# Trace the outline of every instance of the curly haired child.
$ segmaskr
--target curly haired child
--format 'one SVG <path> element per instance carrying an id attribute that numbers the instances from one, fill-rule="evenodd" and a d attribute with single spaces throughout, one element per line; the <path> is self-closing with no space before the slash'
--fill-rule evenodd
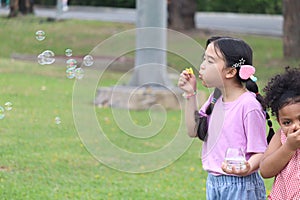
<path id="1" fill-rule="evenodd" d="M 291 68 L 287 67 L 284 73 L 273 77 L 264 89 L 265 93 L 265 101 L 267 105 L 271 110 L 274 117 L 275 115 L 280 126 L 280 130 L 274 135 L 266 151 L 260 164 L 260 173 L 265 178 L 270 178 L 275 176 L 275 178 L 271 192 L 267 199 L 278 200 L 300 200 L 300 68 Z"/>

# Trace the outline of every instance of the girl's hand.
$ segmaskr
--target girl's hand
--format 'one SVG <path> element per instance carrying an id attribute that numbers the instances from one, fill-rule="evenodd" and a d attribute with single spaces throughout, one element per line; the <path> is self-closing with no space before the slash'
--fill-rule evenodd
<path id="1" fill-rule="evenodd" d="M 183 70 L 181 74 L 180 75 L 178 82 L 178 87 L 182 89 L 184 92 L 189 94 L 193 93 L 196 89 L 196 78 L 194 74 L 189 72 L 188 70 Z"/>
<path id="2" fill-rule="evenodd" d="M 289 149 L 293 151 L 296 151 L 299 147 L 300 149 L 300 129 L 299 129 L 295 131 L 294 127 L 290 127 L 287 131 L 287 137 L 286 144 Z"/>
<path id="3" fill-rule="evenodd" d="M 245 176 L 249 175 L 251 171 L 251 167 L 249 162 L 247 161 L 245 161 L 245 169 L 236 169 L 234 165 L 231 170 L 227 168 L 227 163 L 225 162 L 222 163 L 222 170 L 228 174 L 232 174 L 240 176 Z"/>

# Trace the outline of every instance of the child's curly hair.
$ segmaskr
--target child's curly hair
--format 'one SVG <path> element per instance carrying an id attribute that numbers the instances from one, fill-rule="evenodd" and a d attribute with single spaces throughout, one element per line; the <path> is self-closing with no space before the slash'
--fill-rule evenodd
<path id="1" fill-rule="evenodd" d="M 286 67 L 285 69 L 285 73 L 278 75 L 274 76 L 268 83 L 266 87 L 262 90 L 265 92 L 265 102 L 268 108 L 270 108 L 273 116 L 276 116 L 278 119 L 278 113 L 280 109 L 284 106 L 291 104 L 298 103 L 300 102 L 300 68 L 294 68 Z"/>

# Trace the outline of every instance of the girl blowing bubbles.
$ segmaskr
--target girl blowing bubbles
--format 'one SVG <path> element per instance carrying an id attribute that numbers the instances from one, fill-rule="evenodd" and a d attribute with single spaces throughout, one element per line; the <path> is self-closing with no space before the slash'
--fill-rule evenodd
<path id="1" fill-rule="evenodd" d="M 268 198 L 274 200 L 300 200 L 300 68 L 296 69 L 286 68 L 285 74 L 274 76 L 264 89 L 266 93 L 265 100 L 268 106 L 272 110 L 272 114 L 275 115 L 280 126 L 280 130 L 274 135 L 268 147 L 260 164 L 260 169 L 261 175 L 265 178 L 270 178 L 275 176 L 275 179 L 272 190 Z"/>
<path id="2" fill-rule="evenodd" d="M 259 163 L 267 146 L 266 135 L 266 118 L 262 102 L 263 98 L 258 92 L 258 88 L 255 82 L 256 78 L 254 76 L 255 69 L 252 65 L 252 50 L 248 44 L 241 40 L 227 37 L 213 37 L 208 40 L 204 56 L 204 60 L 200 66 L 199 77 L 203 85 L 209 88 L 216 88 L 198 112 L 197 110 L 196 97 L 196 77 L 186 69 L 181 73 L 178 81 L 178 85 L 184 92 L 184 97 L 186 97 L 185 115 L 187 130 L 190 137 L 198 137 L 204 141 L 202 148 L 202 163 L 203 167 L 208 173 L 206 184 L 206 199 L 211 200 L 264 200 L 266 197 L 264 183 L 258 172 Z M 245 154 L 245 161 L 243 161 L 243 167 L 235 167 L 229 168 L 224 160 L 227 148 L 240 148 Z"/>

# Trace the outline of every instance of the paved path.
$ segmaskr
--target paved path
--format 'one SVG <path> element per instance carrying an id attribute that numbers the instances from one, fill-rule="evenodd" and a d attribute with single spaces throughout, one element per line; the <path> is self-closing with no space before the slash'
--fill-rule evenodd
<path id="1" fill-rule="evenodd" d="M 281 37 L 282 35 L 283 17 L 280 15 L 271 15 L 249 14 L 220 13 L 211 13 L 198 12 L 196 15 L 196 27 L 198 28 L 225 31 L 240 33 L 246 33 Z M 55 18 L 58 16 L 63 19 L 71 19 L 96 20 L 118 22 L 131 23 L 135 23 L 136 19 L 136 10 L 134 9 L 115 8 L 101 7 L 92 7 L 74 6 L 70 6 L 69 11 L 65 12 L 64 11 L 61 15 L 57 15 L 56 8 L 47 8 L 35 7 L 35 15 L 41 17 L 51 17 Z M 0 15 L 8 15 L 9 11 L 8 9 L 0 8 Z"/>

